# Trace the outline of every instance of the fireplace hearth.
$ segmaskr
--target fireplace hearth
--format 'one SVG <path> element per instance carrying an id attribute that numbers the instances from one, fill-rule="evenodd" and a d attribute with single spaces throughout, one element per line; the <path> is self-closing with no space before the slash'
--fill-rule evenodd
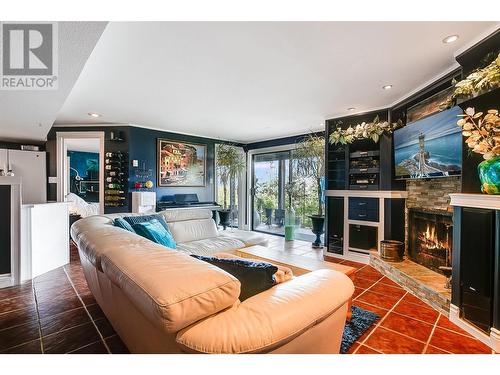
<path id="1" fill-rule="evenodd" d="M 410 259 L 436 272 L 443 274 L 441 267 L 451 267 L 452 237 L 453 223 L 451 213 L 440 211 L 436 211 L 413 209 L 409 209 L 408 246 L 408 255 Z"/>

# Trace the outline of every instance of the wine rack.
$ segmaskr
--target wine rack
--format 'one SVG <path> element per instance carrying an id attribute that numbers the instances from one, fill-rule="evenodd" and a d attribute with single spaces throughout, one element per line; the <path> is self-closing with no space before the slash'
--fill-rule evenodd
<path id="1" fill-rule="evenodd" d="M 127 201 L 128 193 L 128 155 L 124 152 L 119 151 L 115 152 L 105 152 L 105 174 L 104 193 L 105 207 L 123 207 L 128 205 Z"/>

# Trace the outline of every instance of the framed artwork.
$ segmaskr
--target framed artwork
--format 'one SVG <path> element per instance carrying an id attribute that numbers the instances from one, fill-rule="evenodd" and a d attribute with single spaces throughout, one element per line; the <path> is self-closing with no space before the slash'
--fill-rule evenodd
<path id="1" fill-rule="evenodd" d="M 441 105 L 452 95 L 453 91 L 453 86 L 442 91 L 415 105 L 407 110 L 407 124 L 418 120 L 440 111 L 442 110 Z"/>
<path id="2" fill-rule="evenodd" d="M 158 181 L 158 186 L 163 187 L 173 187 L 177 186 L 188 187 L 201 187 L 205 186 L 206 180 L 206 169 L 207 149 L 207 145 L 193 144 L 184 142 L 174 141 L 159 138 L 157 141 L 157 159 Z"/>

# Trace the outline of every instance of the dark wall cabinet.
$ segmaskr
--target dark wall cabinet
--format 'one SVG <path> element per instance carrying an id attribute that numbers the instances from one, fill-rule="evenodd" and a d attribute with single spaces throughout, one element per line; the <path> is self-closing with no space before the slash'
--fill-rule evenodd
<path id="1" fill-rule="evenodd" d="M 11 215 L 9 214 L 11 210 L 11 187 L 8 185 L 0 185 L 0 211 L 3 215 L 0 215 L 0 275 L 5 274 L 9 274 L 11 271 Z"/>
<path id="2" fill-rule="evenodd" d="M 461 318 L 467 321 L 488 334 L 491 327 L 500 328 L 500 308 L 499 267 L 500 258 L 499 251 L 499 211 L 475 208 L 456 207 L 454 213 L 454 239 L 452 303 L 459 308 Z"/>

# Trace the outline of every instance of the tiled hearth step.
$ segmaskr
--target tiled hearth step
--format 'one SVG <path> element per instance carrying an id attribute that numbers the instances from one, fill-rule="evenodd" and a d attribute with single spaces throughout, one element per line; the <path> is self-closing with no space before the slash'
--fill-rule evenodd
<path id="1" fill-rule="evenodd" d="M 431 270 L 423 266 L 409 260 L 405 260 L 401 262 L 389 262 L 381 259 L 377 253 L 370 253 L 370 265 L 411 293 L 444 315 L 449 316 L 450 303 L 451 297 L 451 290 L 445 288 L 446 277 Z"/>

